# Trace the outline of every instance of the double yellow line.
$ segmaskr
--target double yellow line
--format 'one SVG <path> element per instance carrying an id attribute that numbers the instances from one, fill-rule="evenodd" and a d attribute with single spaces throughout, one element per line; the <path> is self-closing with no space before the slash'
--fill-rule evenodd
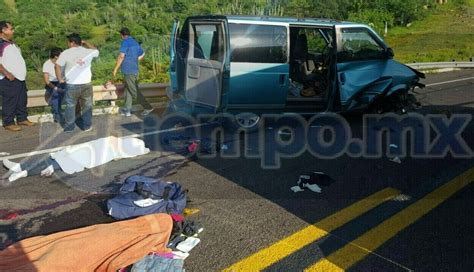
<path id="1" fill-rule="evenodd" d="M 330 255 L 320 260 L 305 270 L 308 271 L 343 271 L 351 267 L 375 250 L 388 240 L 423 216 L 460 190 L 471 183 L 474 179 L 474 167 L 456 178 L 440 187 L 385 221 Z M 226 271 L 260 271 L 276 263 L 295 252 L 327 235 L 331 232 L 401 193 L 393 188 L 387 188 L 368 197 L 332 215 L 289 236 L 223 270 Z"/>
<path id="2" fill-rule="evenodd" d="M 244 259 L 223 271 L 260 271 L 279 261 L 295 252 L 327 235 L 332 231 L 349 222 L 361 215 L 398 195 L 400 192 L 394 189 L 388 188 L 372 195 L 328 217 L 313 225 L 311 225 L 291 235 L 260 251 Z"/>

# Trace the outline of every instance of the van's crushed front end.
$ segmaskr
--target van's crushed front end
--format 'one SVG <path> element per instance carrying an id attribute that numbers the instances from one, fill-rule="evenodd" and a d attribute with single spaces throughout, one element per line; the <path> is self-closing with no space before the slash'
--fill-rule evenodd
<path id="1" fill-rule="evenodd" d="M 363 62 L 343 63 L 338 65 L 339 83 L 342 87 L 340 90 L 341 107 L 342 111 L 351 111 L 367 109 L 371 112 L 395 112 L 404 113 L 420 106 L 412 92 L 417 87 L 425 87 L 420 83 L 420 79 L 426 77 L 423 73 L 393 60 L 382 61 L 375 62 L 371 61 Z"/>

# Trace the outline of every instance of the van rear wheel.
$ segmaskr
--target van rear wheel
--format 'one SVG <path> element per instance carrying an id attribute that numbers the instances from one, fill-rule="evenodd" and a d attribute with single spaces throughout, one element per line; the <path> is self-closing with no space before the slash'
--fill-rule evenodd
<path id="1" fill-rule="evenodd" d="M 238 113 L 240 114 L 232 115 L 228 115 L 224 118 L 221 119 L 222 123 L 222 126 L 232 131 L 237 130 L 243 130 L 248 132 L 252 132 L 258 130 L 261 123 L 260 121 L 261 119 L 259 115 L 252 113 Z"/>
<path id="2" fill-rule="evenodd" d="M 234 119 L 236 124 L 241 128 L 246 129 L 252 129 L 258 127 L 258 125 L 260 121 L 260 117 L 258 114 L 252 113 L 241 113 L 236 115 L 235 115 Z"/>

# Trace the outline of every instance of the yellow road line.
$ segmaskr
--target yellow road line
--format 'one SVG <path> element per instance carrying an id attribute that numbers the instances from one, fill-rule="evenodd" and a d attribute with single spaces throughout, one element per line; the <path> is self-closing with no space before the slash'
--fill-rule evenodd
<path id="1" fill-rule="evenodd" d="M 330 232 L 383 203 L 391 199 L 401 192 L 392 188 L 387 188 L 359 201 L 344 209 L 328 217 L 293 234 L 258 252 L 223 270 L 226 271 L 260 271 L 299 250 L 305 246 L 325 236 Z"/>
<path id="2" fill-rule="evenodd" d="M 474 167 L 456 178 L 440 187 L 385 221 L 327 257 L 319 261 L 304 271 L 339 271 L 346 270 L 351 267 L 364 258 L 398 233 L 416 221 L 460 190 L 471 183 L 474 179 Z"/>

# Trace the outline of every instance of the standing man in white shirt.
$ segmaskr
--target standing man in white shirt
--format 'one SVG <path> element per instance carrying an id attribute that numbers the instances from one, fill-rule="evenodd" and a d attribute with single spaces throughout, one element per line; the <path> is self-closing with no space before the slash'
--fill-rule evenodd
<path id="1" fill-rule="evenodd" d="M 0 90 L 2 97 L 2 114 L 3 126 L 6 130 L 16 132 L 22 130 L 20 126 L 33 126 L 36 124 L 27 120 L 27 89 L 25 80 L 26 78 L 27 70 L 25 61 L 18 46 L 13 41 L 14 30 L 11 22 L 4 21 L 0 21 L 0 27 L 1 31 L 0 36 Z M 16 117 L 16 125 L 15 122 L 15 115 Z"/>
<path id="2" fill-rule="evenodd" d="M 82 130 L 87 131 L 92 130 L 92 117 L 93 95 L 91 64 L 93 59 L 99 57 L 99 52 L 96 47 L 81 39 L 80 35 L 75 32 L 67 36 L 69 49 L 63 51 L 56 62 L 55 67 L 56 77 L 60 83 L 66 83 L 66 88 L 65 99 L 66 107 L 64 115 L 65 119 L 65 123 L 64 132 L 73 132 L 76 123 Z M 79 101 L 81 108 L 80 116 L 76 122 L 76 103 Z M 61 74 L 64 68 L 64 76 Z"/>

